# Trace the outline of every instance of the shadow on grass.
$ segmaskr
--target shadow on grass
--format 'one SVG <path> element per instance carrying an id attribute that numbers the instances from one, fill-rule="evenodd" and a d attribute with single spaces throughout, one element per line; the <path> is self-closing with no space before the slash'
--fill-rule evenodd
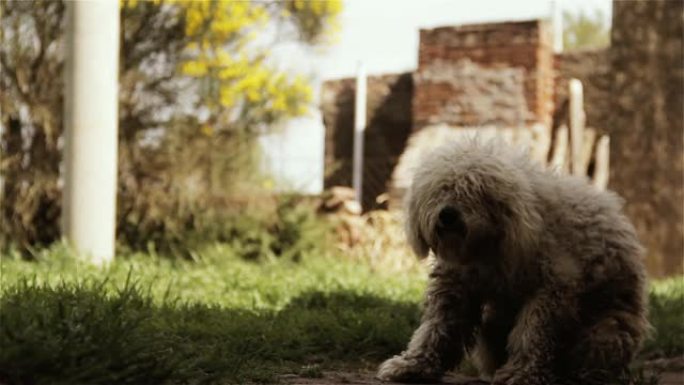
<path id="1" fill-rule="evenodd" d="M 394 302 L 367 294 L 348 291 L 326 293 L 314 291 L 302 294 L 281 311 L 255 311 L 214 307 L 201 304 L 186 304 L 170 301 L 155 305 L 150 295 L 134 285 L 128 285 L 115 293 L 107 292 L 102 284 L 65 285 L 53 288 L 25 283 L 6 289 L 0 301 L 0 383 L 15 384 L 212 383 L 272 382 L 276 372 L 311 362 L 322 363 L 329 361 L 357 363 L 367 360 L 377 361 L 401 350 L 418 322 L 419 310 L 417 304 Z"/>
<path id="2" fill-rule="evenodd" d="M 331 364 L 338 366 L 345 364 L 375 363 L 402 350 L 419 320 L 419 306 L 414 303 L 393 301 L 359 291 L 304 292 L 279 311 L 225 308 L 203 304 L 191 304 L 170 300 L 155 302 L 150 294 L 134 284 L 127 284 L 116 292 L 105 288 L 107 282 L 71 284 L 53 287 L 24 282 L 3 290 L 0 299 L 0 384 L 148 384 L 274 382 L 277 373 L 307 370 Z M 684 300 L 684 280 L 680 279 L 651 295 L 651 318 L 658 331 L 646 346 L 645 355 L 653 357 L 681 354 L 684 329 L 681 322 Z M 630 384 L 655 384 L 658 380 L 637 371 Z"/>

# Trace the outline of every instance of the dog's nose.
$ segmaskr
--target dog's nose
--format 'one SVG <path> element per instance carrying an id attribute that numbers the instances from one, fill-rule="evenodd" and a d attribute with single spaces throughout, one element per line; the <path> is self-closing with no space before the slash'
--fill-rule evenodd
<path id="1" fill-rule="evenodd" d="M 437 225 L 438 229 L 445 232 L 456 233 L 462 236 L 465 236 L 467 229 L 465 222 L 462 215 L 460 211 L 455 208 L 451 207 L 445 207 L 439 212 L 438 217 L 438 223 Z"/>

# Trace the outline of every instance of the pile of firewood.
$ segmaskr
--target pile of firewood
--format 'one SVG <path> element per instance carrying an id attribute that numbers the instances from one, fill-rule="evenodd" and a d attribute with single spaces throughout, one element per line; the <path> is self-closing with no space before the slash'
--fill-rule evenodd
<path id="1" fill-rule="evenodd" d="M 361 227 L 363 223 L 363 218 L 361 218 L 362 210 L 360 205 L 355 199 L 355 194 L 352 188 L 340 186 L 335 186 L 323 193 L 320 204 L 318 206 L 318 213 L 327 217 L 334 226 L 335 236 L 339 244 L 348 247 L 353 247 L 362 241 L 362 234 Z"/>
<path id="2" fill-rule="evenodd" d="M 318 206 L 318 213 L 328 218 L 334 229 L 335 247 L 344 255 L 350 258 L 367 262 L 373 267 L 387 271 L 399 271 L 409 268 L 414 268 L 420 265 L 420 261 L 413 256 L 405 241 L 401 217 L 402 213 L 397 211 L 376 210 L 362 213 L 361 208 L 355 200 L 354 190 L 350 188 L 338 186 L 330 189 L 324 193 Z"/>

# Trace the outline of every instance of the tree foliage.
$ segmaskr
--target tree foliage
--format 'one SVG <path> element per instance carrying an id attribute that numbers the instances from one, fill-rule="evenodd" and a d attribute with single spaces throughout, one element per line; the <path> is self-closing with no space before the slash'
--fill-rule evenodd
<path id="1" fill-rule="evenodd" d="M 583 49 L 592 49 L 605 47 L 610 44 L 610 27 L 606 21 L 604 13 L 599 9 L 595 9 L 593 13 L 586 12 L 582 10 L 576 13 L 572 13 L 567 11 L 563 12 L 563 40 L 564 48 L 568 50 Z"/>
<path id="2" fill-rule="evenodd" d="M 279 69 L 270 52 L 274 41 L 294 41 L 309 45 L 329 43 L 335 35 L 337 18 L 342 9 L 340 0 L 316 1 L 293 0 L 273 2 L 216 0 L 196 1 L 160 0 L 149 1 L 121 0 L 119 120 L 119 155 L 118 232 L 125 240 L 127 231 L 145 236 L 146 228 L 159 234 L 177 231 L 192 225 L 191 214 L 181 220 L 180 208 L 198 203 L 198 196 L 209 192 L 230 190 L 241 175 L 251 175 L 247 166 L 253 162 L 254 137 L 285 119 L 305 114 L 312 98 L 310 85 L 304 76 Z M 4 181 L 0 233 L 5 241 L 12 240 L 22 247 L 53 242 L 59 235 L 58 224 L 60 207 L 59 164 L 61 160 L 65 4 L 61 1 L 2 1 L 0 5 L 0 103 L 2 134 L 0 172 Z M 170 227 L 168 214 L 177 214 L 178 220 Z"/>

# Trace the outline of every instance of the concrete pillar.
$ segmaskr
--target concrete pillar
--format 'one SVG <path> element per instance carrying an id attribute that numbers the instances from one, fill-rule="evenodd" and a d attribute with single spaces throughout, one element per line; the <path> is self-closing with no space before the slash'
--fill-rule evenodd
<path id="1" fill-rule="evenodd" d="M 113 259 L 115 239 L 118 107 L 119 15 L 119 0 L 67 1 L 67 28 L 66 41 L 67 51 L 65 67 L 66 86 L 64 110 L 65 144 L 63 211 L 63 234 L 77 251 L 94 263 L 103 264 Z"/>

